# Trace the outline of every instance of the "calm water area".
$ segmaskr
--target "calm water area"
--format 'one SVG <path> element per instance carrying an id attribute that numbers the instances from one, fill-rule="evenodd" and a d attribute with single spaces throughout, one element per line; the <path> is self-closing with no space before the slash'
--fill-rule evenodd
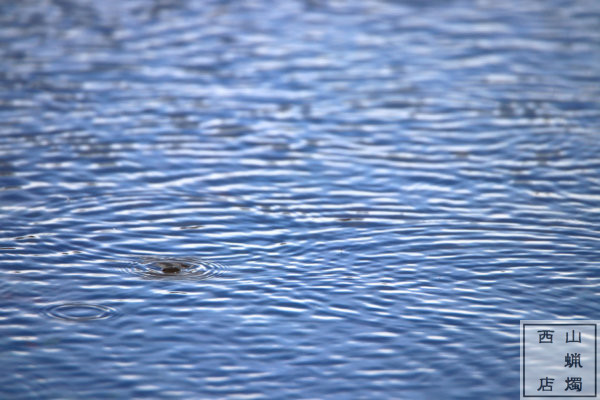
<path id="1" fill-rule="evenodd" d="M 519 397 L 519 320 L 600 319 L 600 0 L 281 0 L 128 0 L 21 0 L 0 2 L 0 399 L 514 399 Z"/>

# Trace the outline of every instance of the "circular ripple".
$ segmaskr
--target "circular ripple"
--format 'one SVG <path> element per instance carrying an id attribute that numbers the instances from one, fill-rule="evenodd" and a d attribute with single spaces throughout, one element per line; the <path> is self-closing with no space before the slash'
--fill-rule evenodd
<path id="1" fill-rule="evenodd" d="M 61 320 L 78 322 L 105 319 L 112 317 L 116 315 L 116 310 L 106 306 L 93 304 L 79 303 L 66 303 L 50 307 L 46 312 L 46 314 L 54 318 L 61 319 Z"/>
<path id="2" fill-rule="evenodd" d="M 192 257 L 165 257 L 147 256 L 133 262 L 127 266 L 126 270 L 129 272 L 147 279 L 187 279 L 200 280 L 212 278 L 219 275 L 225 271 L 225 267 L 220 264 Z"/>

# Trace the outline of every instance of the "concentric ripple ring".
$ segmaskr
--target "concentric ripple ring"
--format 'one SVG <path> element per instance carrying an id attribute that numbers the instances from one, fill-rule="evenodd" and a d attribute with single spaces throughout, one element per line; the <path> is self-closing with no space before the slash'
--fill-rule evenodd
<path id="1" fill-rule="evenodd" d="M 79 303 L 66 303 L 50 307 L 46 310 L 46 314 L 51 317 L 67 321 L 78 322 L 106 319 L 116 315 L 116 310 L 110 307 L 95 304 Z"/>

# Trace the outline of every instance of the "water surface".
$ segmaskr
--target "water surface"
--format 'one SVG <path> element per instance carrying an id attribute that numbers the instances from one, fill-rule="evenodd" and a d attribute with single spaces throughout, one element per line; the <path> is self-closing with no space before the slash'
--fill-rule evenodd
<path id="1" fill-rule="evenodd" d="M 201 399 L 510 399 L 519 396 L 519 319 L 599 319 L 600 179 L 600 3 L 592 0 L 486 1 L 126 1 L 51 0 L 4 2 L 0 7 L 0 393 L 2 399 Z"/>

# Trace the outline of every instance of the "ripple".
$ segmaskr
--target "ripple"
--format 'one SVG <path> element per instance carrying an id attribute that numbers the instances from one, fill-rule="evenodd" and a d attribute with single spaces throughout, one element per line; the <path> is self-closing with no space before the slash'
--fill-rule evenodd
<path id="1" fill-rule="evenodd" d="M 48 392 L 48 388 L 39 384 L 43 379 L 15 379 L 15 375 L 11 375 L 7 377 L 0 378 L 0 398 L 17 400 L 22 399 L 36 399 L 43 398 L 42 393 Z"/>
<path id="2" fill-rule="evenodd" d="M 112 318 L 117 314 L 116 310 L 110 307 L 101 305 L 82 303 L 65 303 L 50 307 L 45 311 L 45 315 L 55 318 L 67 321 L 78 322 Z"/>
<path id="3" fill-rule="evenodd" d="M 208 261 L 195 257 L 169 257 L 145 256 L 129 264 L 123 269 L 127 272 L 148 279 L 183 280 L 201 280 L 213 278 L 220 275 L 226 271 L 226 267 L 218 263 Z"/>

